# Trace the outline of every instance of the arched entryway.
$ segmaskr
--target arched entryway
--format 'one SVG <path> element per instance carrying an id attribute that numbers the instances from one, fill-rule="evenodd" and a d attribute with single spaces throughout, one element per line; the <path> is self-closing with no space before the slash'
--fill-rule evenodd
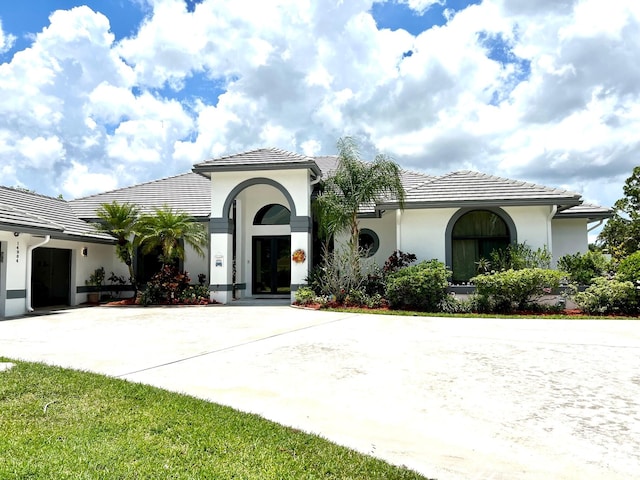
<path id="1" fill-rule="evenodd" d="M 485 209 L 461 209 L 451 219 L 447 227 L 446 237 L 447 245 L 446 259 L 453 272 L 452 282 L 466 282 L 478 273 L 478 263 L 483 259 L 490 260 L 492 252 L 505 248 L 516 241 L 516 232 L 515 225 L 507 213 L 498 208 L 487 208 Z"/>

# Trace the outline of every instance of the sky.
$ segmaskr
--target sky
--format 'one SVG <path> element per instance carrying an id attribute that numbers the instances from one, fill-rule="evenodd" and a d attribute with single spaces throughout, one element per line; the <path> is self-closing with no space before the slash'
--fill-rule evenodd
<path id="1" fill-rule="evenodd" d="M 458 170 L 470 170 L 572 190 L 583 195 L 585 200 L 609 207 L 622 195 L 622 185 L 640 159 L 640 2 L 634 0 L 178 0 L 0 1 L 0 184 L 26 188 L 47 195 L 75 198 L 190 171 L 192 165 L 207 159 L 263 147 L 275 147 L 307 155 L 335 155 L 337 139 L 347 135 L 358 139 L 364 160 L 385 152 L 404 168 L 436 175 Z"/>

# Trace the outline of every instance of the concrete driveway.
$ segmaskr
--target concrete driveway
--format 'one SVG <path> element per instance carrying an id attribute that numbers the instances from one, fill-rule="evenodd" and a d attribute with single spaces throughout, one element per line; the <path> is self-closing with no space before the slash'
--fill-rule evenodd
<path id="1" fill-rule="evenodd" d="M 337 442 L 440 479 L 640 479 L 640 321 L 585 321 L 469 319 L 402 317 L 309 311 L 283 306 L 213 306 L 181 308 L 127 308 L 99 307 L 70 310 L 0 322 L 0 355 L 94 371 L 193 395 L 255 413 L 278 422 L 316 433 Z"/>

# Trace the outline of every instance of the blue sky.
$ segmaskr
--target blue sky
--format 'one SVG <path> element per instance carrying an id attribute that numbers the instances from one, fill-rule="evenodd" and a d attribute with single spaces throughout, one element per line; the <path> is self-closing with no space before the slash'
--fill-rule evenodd
<path id="1" fill-rule="evenodd" d="M 3 185 L 26 187 L 44 194 L 72 198 L 184 172 L 204 159 L 269 145 L 309 155 L 334 154 L 337 138 L 349 134 L 359 139 L 365 157 L 382 150 L 406 168 L 436 174 L 467 169 L 578 191 L 589 201 L 609 206 L 622 195 L 622 184 L 640 158 L 640 71 L 640 3 L 634 0 L 540 0 L 532 3 L 515 0 L 393 0 L 245 1 L 121 0 L 88 2 L 32 0 L 25 2 L 0 2 L 0 89 L 5 101 L 0 103 L 0 171 Z"/>

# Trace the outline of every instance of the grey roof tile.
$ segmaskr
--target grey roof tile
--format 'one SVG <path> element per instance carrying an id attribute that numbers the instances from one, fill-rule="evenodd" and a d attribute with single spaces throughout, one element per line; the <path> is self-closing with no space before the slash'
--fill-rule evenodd
<path id="1" fill-rule="evenodd" d="M 127 187 L 69 201 L 73 209 L 80 218 L 91 219 L 97 218 L 95 213 L 101 204 L 116 201 L 120 203 L 129 203 L 137 205 L 143 213 L 153 213 L 154 208 L 166 205 L 176 210 L 181 210 L 194 217 L 199 218 L 209 217 L 211 208 L 211 180 L 192 172 Z"/>
<path id="2" fill-rule="evenodd" d="M 316 175 L 320 175 L 320 171 L 313 158 L 276 148 L 263 148 L 226 156 L 205 161 L 194 165 L 193 171 L 203 173 L 219 170 L 232 170 L 245 169 L 249 167 L 253 170 L 280 168 L 310 168 Z"/>
<path id="3" fill-rule="evenodd" d="M 0 223 L 4 229 L 13 229 L 20 231 L 41 232 L 45 234 L 50 234 L 56 238 L 69 238 L 80 237 L 84 239 L 103 240 L 113 241 L 112 237 L 94 230 L 93 226 L 78 218 L 73 211 L 69 203 L 63 200 L 17 189 L 0 186 Z"/>
<path id="4" fill-rule="evenodd" d="M 407 191 L 406 203 L 418 206 L 454 206 L 474 203 L 484 205 L 494 204 L 499 205 L 554 204 L 565 205 L 578 205 L 580 201 L 580 195 L 574 192 L 561 189 L 547 187 L 531 183 L 504 178 L 471 171 L 458 171 L 434 178 Z"/>
<path id="5" fill-rule="evenodd" d="M 612 209 L 589 203 L 583 203 L 583 204 L 572 207 L 558 212 L 554 218 L 577 218 L 602 219 L 611 218 L 614 214 Z"/>

